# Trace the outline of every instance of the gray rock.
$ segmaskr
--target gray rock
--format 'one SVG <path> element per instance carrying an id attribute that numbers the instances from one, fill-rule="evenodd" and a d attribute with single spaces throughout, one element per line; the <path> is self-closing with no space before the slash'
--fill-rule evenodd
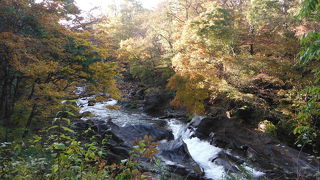
<path id="1" fill-rule="evenodd" d="M 89 100 L 88 102 L 88 106 L 94 106 L 96 103 L 96 101 L 94 100 Z"/>
<path id="2" fill-rule="evenodd" d="M 182 140 L 178 139 L 178 140 L 173 141 L 160 145 L 159 150 L 160 148 L 160 156 L 167 160 L 177 163 L 176 165 L 170 165 L 176 170 L 175 168 L 179 169 L 179 171 L 183 172 L 187 172 L 192 176 L 198 176 L 199 178 L 204 175 L 203 171 L 200 167 L 192 158 L 188 150 L 187 146 Z M 180 174 L 179 172 L 175 171 L 175 172 Z"/>
<path id="3" fill-rule="evenodd" d="M 234 157 L 236 156 L 250 162 L 253 166 L 266 172 L 266 176 L 271 179 L 276 178 L 280 173 L 283 179 L 287 179 L 294 178 L 299 176 L 307 178 L 311 174 L 316 174 L 319 161 L 315 160 L 311 162 L 308 161 L 308 155 L 302 152 L 300 152 L 281 143 L 266 134 L 249 129 L 245 125 L 241 123 L 241 119 L 233 118 L 228 118 L 224 115 L 219 115 L 219 116 L 204 118 L 196 129 L 197 129 L 195 135 L 201 139 L 212 140 L 212 144 L 221 148 L 229 149 Z M 227 169 L 235 170 L 232 167 L 237 164 L 229 158 L 217 158 L 217 163 L 222 165 Z M 210 137 L 211 133 L 213 133 L 214 137 Z"/>
<path id="4" fill-rule="evenodd" d="M 84 112 L 79 116 L 84 117 L 92 117 L 93 115 L 91 112 L 87 111 L 85 112 Z"/>

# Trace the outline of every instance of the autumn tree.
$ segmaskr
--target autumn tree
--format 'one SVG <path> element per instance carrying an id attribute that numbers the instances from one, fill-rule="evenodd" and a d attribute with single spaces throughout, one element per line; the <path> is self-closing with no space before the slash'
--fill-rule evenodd
<path id="1" fill-rule="evenodd" d="M 5 128 L 4 132 L 5 139 L 9 138 L 10 131 L 14 129 L 22 133 L 23 137 L 27 135 L 30 128 L 38 122 L 45 122 L 52 119 L 52 114 L 59 109 L 59 105 L 62 100 L 71 96 L 74 89 L 82 82 L 88 81 L 98 86 L 102 85 L 111 90 L 110 94 L 117 94 L 114 83 L 111 76 L 115 75 L 114 70 L 115 66 L 111 66 L 104 71 L 107 75 L 110 71 L 109 81 L 95 78 L 98 69 L 89 68 L 100 62 L 101 63 L 107 57 L 103 50 L 96 47 L 89 41 L 89 37 L 82 33 L 75 33 L 70 31 L 60 24 L 60 20 L 68 18 L 68 15 L 80 13 L 72 1 L 45 1 L 38 3 L 31 0 L 21 0 L 7 1 L 0 1 L 0 45 L 1 69 L 0 74 L 1 78 L 0 83 L 1 87 L 0 94 L 1 103 L 0 104 L 0 118 L 2 126 Z"/>

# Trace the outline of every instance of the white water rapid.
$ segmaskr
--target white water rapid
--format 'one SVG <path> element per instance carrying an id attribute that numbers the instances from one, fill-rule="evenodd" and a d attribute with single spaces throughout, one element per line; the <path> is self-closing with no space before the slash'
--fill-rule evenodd
<path id="1" fill-rule="evenodd" d="M 217 180 L 221 180 L 226 178 L 226 173 L 223 166 L 217 165 L 211 161 L 216 157 L 223 149 L 213 146 L 209 142 L 201 140 L 196 137 L 192 137 L 194 130 L 188 128 L 191 123 L 196 124 L 201 122 L 202 117 L 196 116 L 188 125 L 176 119 L 168 119 L 167 122 L 168 128 L 171 129 L 175 139 L 181 138 L 187 146 L 189 152 L 194 161 L 203 169 L 206 178 L 211 179 Z M 83 120 L 94 119 L 107 120 L 111 118 L 114 123 L 120 126 L 124 126 L 127 124 L 132 124 L 147 123 L 151 124 L 156 121 L 159 121 L 159 118 L 152 117 L 140 112 L 128 112 L 124 110 L 112 110 L 105 107 L 118 104 L 116 100 L 112 100 L 105 102 L 98 102 L 91 106 L 88 105 L 89 100 L 94 97 L 87 97 L 78 99 L 77 103 L 80 108 L 80 113 L 89 112 L 93 114 L 93 117 L 84 117 Z M 256 177 L 261 176 L 264 174 L 247 166 L 245 168 L 250 171 Z M 174 164 L 174 162 L 166 161 L 169 164 Z"/>
<path id="2" fill-rule="evenodd" d="M 181 138 L 185 142 L 192 157 L 199 165 L 204 171 L 205 173 L 205 177 L 217 180 L 224 179 L 226 174 L 224 170 L 223 166 L 219 166 L 210 161 L 214 158 L 215 158 L 222 149 L 219 148 L 214 146 L 210 145 L 210 143 L 206 141 L 201 141 L 199 138 L 195 137 L 191 137 L 193 134 L 192 130 L 188 129 L 188 124 L 185 124 L 182 123 L 174 119 L 171 119 L 168 124 L 170 128 L 171 128 L 174 135 L 175 139 Z M 201 121 L 203 117 L 195 116 L 191 122 L 189 124 L 192 123 L 200 123 L 197 121 Z"/>

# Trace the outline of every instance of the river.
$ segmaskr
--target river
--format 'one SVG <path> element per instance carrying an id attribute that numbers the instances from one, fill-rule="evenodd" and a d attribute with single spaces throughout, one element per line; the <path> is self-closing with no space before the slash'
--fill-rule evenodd
<path id="1" fill-rule="evenodd" d="M 81 119 L 85 121 L 91 119 L 102 119 L 100 120 L 112 119 L 112 122 L 119 126 L 123 127 L 128 125 L 141 124 L 159 125 L 159 122 L 163 127 L 163 122 L 166 121 L 165 128 L 171 130 L 174 137 L 173 143 L 181 141 L 187 145 L 187 148 L 192 158 L 201 168 L 204 173 L 204 178 L 217 180 L 226 179 L 227 173 L 222 165 L 215 164 L 212 160 L 222 151 L 229 153 L 228 150 L 221 149 L 212 145 L 207 141 L 203 141 L 196 137 L 193 137 L 194 129 L 188 128 L 190 124 L 197 124 L 204 118 L 196 115 L 190 123 L 185 123 L 175 118 L 165 119 L 157 117 L 153 117 L 146 114 L 141 111 L 130 111 L 122 109 L 118 110 L 112 110 L 105 107 L 108 106 L 112 106 L 118 103 L 116 100 L 110 100 L 106 102 L 98 102 L 91 106 L 88 105 L 88 101 L 93 97 L 85 97 L 77 100 L 77 103 L 80 108 L 80 113 L 89 112 L 93 114 L 93 117 L 86 117 Z M 255 177 L 259 177 L 264 175 L 264 173 L 256 170 L 244 164 L 245 169 L 249 171 Z M 168 165 L 173 165 L 184 166 L 179 164 L 179 162 L 174 162 L 170 160 L 160 156 L 161 159 Z M 168 141 L 162 141 L 160 146 L 167 146 Z"/>

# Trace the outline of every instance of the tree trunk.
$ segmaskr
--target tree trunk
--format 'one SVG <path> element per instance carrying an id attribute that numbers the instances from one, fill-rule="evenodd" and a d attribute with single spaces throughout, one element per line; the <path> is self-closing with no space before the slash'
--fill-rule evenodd
<path id="1" fill-rule="evenodd" d="M 253 44 L 250 44 L 249 47 L 249 51 L 250 55 L 254 55 L 254 48 Z"/>
<path id="2" fill-rule="evenodd" d="M 32 120 L 35 114 L 36 108 L 36 104 L 34 103 L 32 107 L 32 109 L 28 118 L 27 124 L 26 124 L 24 132 L 22 138 L 25 138 L 26 136 L 29 132 L 29 130 L 31 126 Z"/>
<path id="3" fill-rule="evenodd" d="M 255 54 L 254 49 L 254 37 L 255 29 L 253 25 L 250 25 L 250 30 L 249 34 L 250 38 L 249 51 L 250 55 L 254 55 Z"/>
<path id="4" fill-rule="evenodd" d="M 12 111 L 14 111 L 15 105 L 18 98 L 17 97 L 18 95 L 18 91 L 21 78 L 20 77 L 16 77 L 15 82 L 13 94 L 13 102 L 11 107 Z"/>
<path id="5" fill-rule="evenodd" d="M 25 138 L 28 133 L 31 126 L 32 120 L 35 114 L 36 106 L 37 108 L 36 103 L 33 103 L 32 108 L 27 121 L 24 132 L 22 136 L 22 138 Z M 37 83 L 38 79 L 36 80 L 35 80 L 32 86 L 32 87 L 29 97 L 28 95 L 28 100 L 32 100 L 33 95 L 34 95 L 36 83 Z"/>
<path id="6" fill-rule="evenodd" d="M 5 108 L 6 104 L 7 93 L 8 79 L 8 71 L 6 68 L 3 78 L 3 83 L 1 91 L 3 92 L 1 92 L 0 103 L 0 119 L 1 119 L 5 118 L 6 110 L 6 106 Z"/>

